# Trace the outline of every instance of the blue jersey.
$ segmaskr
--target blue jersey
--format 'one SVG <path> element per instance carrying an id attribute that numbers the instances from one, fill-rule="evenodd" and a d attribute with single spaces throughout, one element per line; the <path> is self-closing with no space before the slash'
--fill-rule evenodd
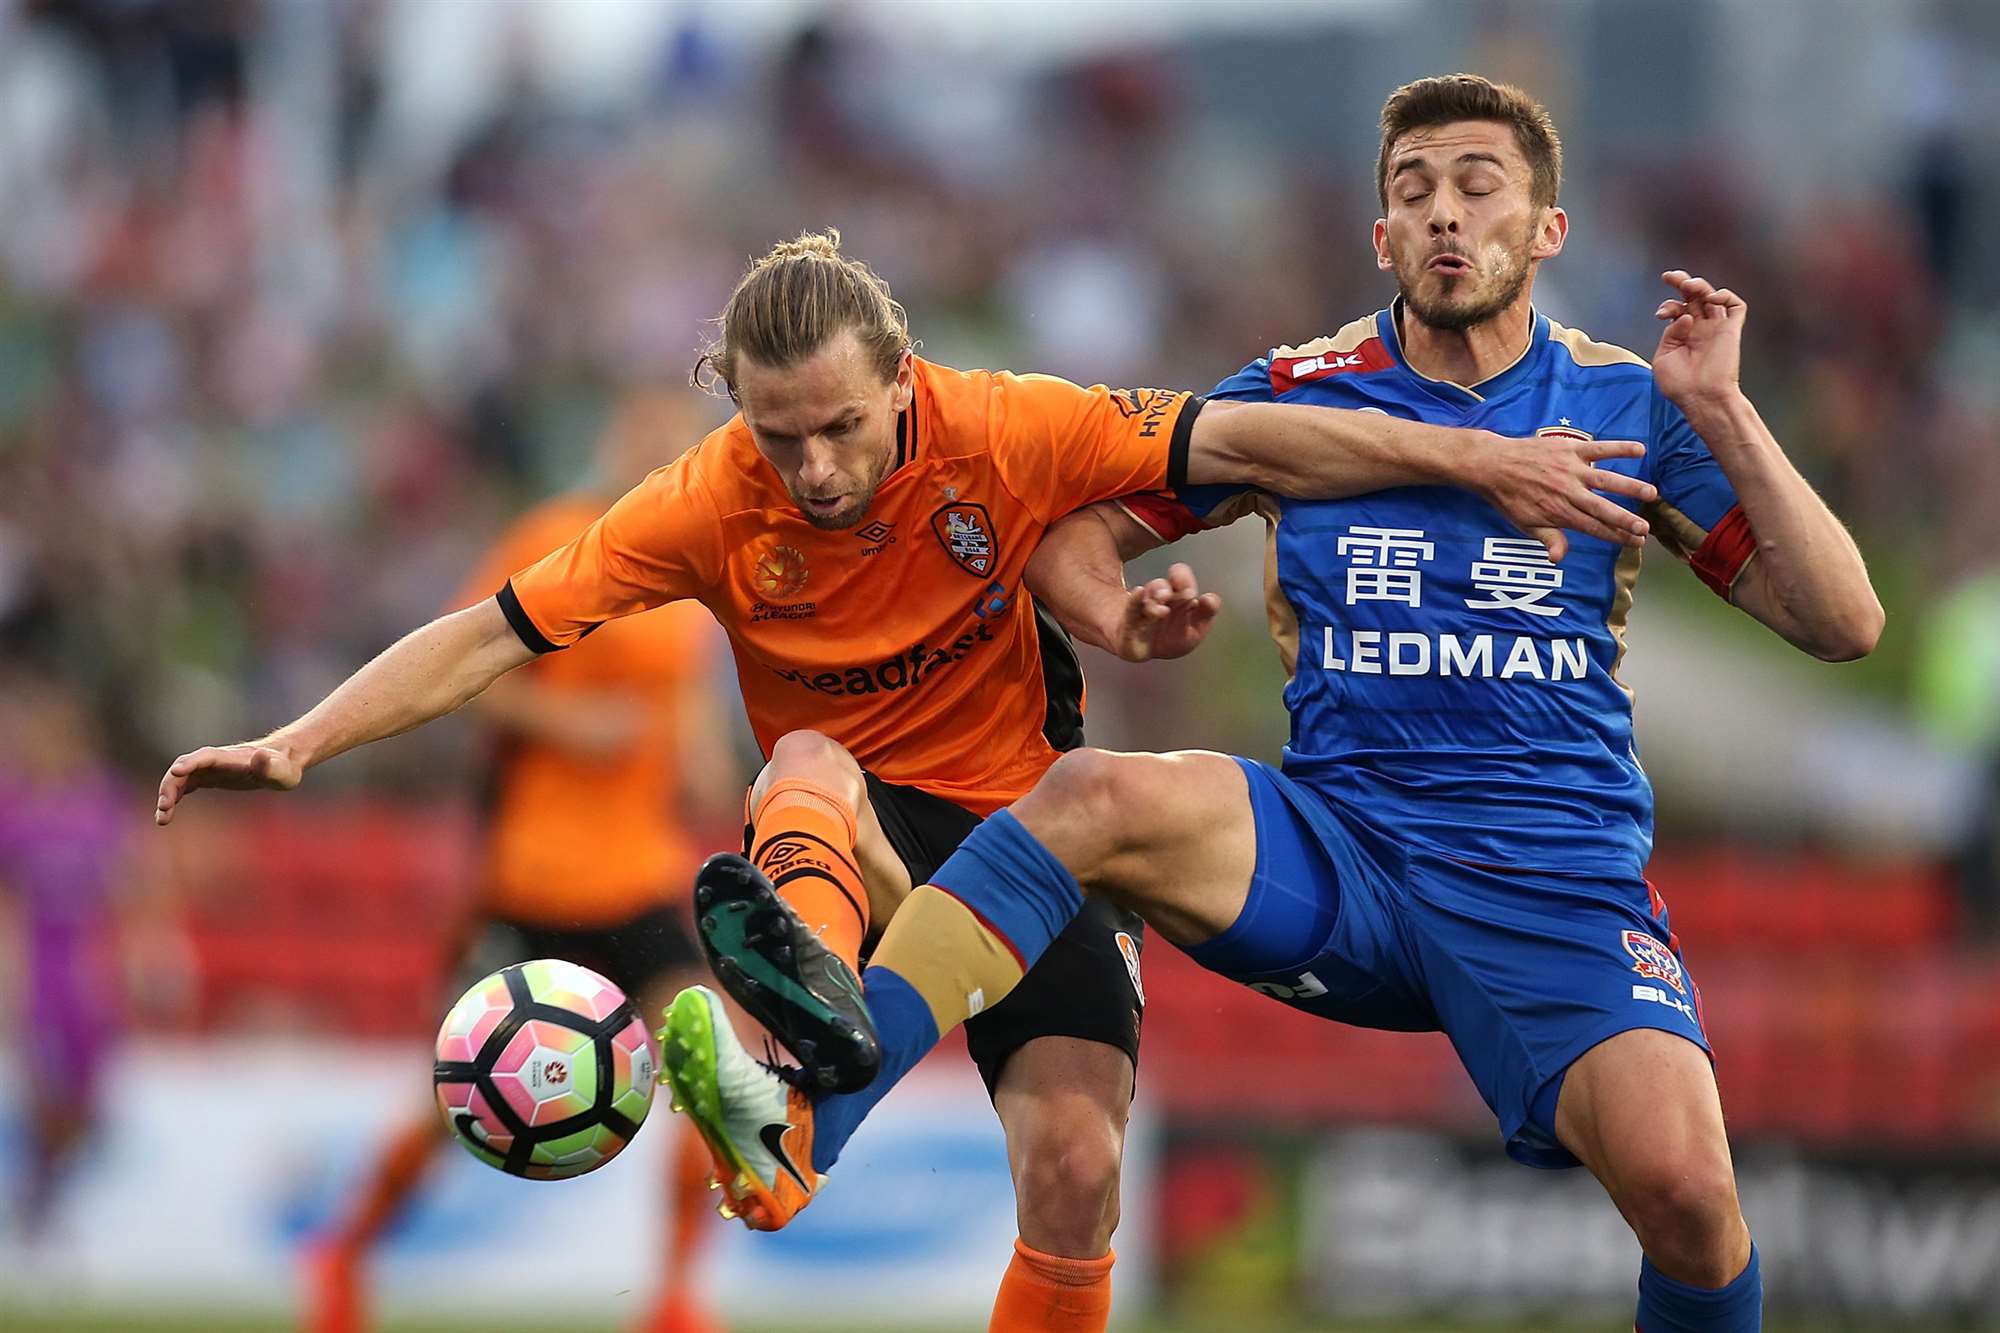
<path id="1" fill-rule="evenodd" d="M 1652 795 L 1633 745 L 1632 700 L 1618 673 L 1641 552 L 1575 533 L 1560 566 L 1481 498 L 1453 488 L 1411 486 L 1335 501 L 1306 501 L 1223 487 L 1184 487 L 1179 500 L 1209 527 L 1258 511 L 1270 524 L 1268 611 L 1290 679 L 1285 696 L 1292 723 L 1283 771 L 1399 840 L 1468 862 L 1599 875 L 1641 874 L 1652 849 Z M 1212 397 L 1364 409 L 1440 425 L 1482 428 L 1505 436 L 1641 440 L 1645 458 L 1608 460 L 1597 466 L 1644 477 L 1661 495 L 1646 511 L 1656 535 L 1724 596 L 1755 547 L 1729 481 L 1680 411 L 1662 396 L 1644 359 L 1535 316 L 1530 346 L 1514 365 L 1471 389 L 1423 377 L 1403 361 L 1393 307 L 1304 346 L 1277 349 L 1220 383 Z"/>

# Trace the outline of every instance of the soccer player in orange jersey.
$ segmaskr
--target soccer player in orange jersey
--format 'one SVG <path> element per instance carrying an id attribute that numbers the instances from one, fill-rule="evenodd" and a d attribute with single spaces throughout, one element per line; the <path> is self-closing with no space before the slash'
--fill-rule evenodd
<path id="1" fill-rule="evenodd" d="M 450 999 L 493 970 L 532 958 L 557 957 L 590 966 L 649 1004 L 667 998 L 702 972 L 686 895 L 697 856 L 687 816 L 725 818 L 735 774 L 710 681 L 714 627 L 696 605 L 679 604 L 612 624 L 576 652 L 544 657 L 486 691 L 475 705 L 491 752 L 482 831 L 479 888 L 447 993 Z M 576 536 L 659 461 L 659 441 L 689 437 L 704 417 L 692 395 L 652 390 L 635 392 L 619 407 L 601 441 L 593 487 L 547 501 L 518 519 L 486 554 L 453 607 L 485 598 L 511 574 Z M 368 1326 L 362 1269 L 369 1248 L 420 1185 L 445 1136 L 435 1109 L 425 1108 L 385 1143 L 333 1231 L 315 1246 L 308 1270 L 308 1325 L 317 1333 L 350 1333 Z M 660 1294 L 644 1326 L 651 1333 L 701 1333 L 716 1328 L 689 1279 L 709 1222 L 706 1150 L 692 1132 L 679 1136 L 668 1180 L 667 1255 Z"/>
<path id="2" fill-rule="evenodd" d="M 1210 404 L 1180 391 L 1085 388 L 1051 377 L 950 369 L 915 357 L 903 311 L 872 271 L 839 253 L 837 237 L 807 234 L 758 260 L 733 293 L 706 364 L 742 411 L 676 463 L 653 474 L 574 541 L 514 575 L 493 598 L 416 631 L 363 668 L 303 718 L 256 742 L 196 750 L 175 760 L 162 780 L 156 818 L 166 824 L 186 792 L 201 787 L 294 788 L 311 765 L 450 711 L 526 660 L 570 645 L 602 623 L 678 599 L 700 600 L 728 631 L 751 724 L 769 761 L 750 794 L 748 857 L 713 858 L 696 884 L 698 927 L 713 959 L 747 938 L 795 938 L 745 916 L 741 889 L 764 873 L 779 882 L 814 954 L 799 962 L 855 1002 L 808 1014 L 735 965 L 721 979 L 801 1060 L 799 1099 L 867 1082 L 877 1052 L 852 972 L 868 935 L 982 817 L 1023 794 L 1080 735 L 1082 682 L 1070 644 L 1022 584 L 1028 559 L 1049 523 L 1092 502 L 1179 484 L 1232 481 L 1292 494 L 1342 496 L 1413 483 L 1462 486 L 1487 498 L 1525 531 L 1573 528 L 1636 544 L 1646 524 L 1595 491 L 1639 493 L 1593 461 L 1638 453 L 1637 446 L 1601 441 L 1552 444 L 1400 422 L 1375 414 L 1271 405 Z M 993 1329 L 1102 1330 L 1108 1315 L 1118 1170 L 1134 1072 L 1139 1012 L 1137 925 L 1111 915 L 1091 917 L 968 1036 L 1008 1136 L 1021 1235 L 996 1306 Z M 722 1187 L 751 1220 L 775 1227 L 811 1191 L 804 1178 L 748 1189 L 733 1156 L 711 1139 Z M 1167 615 L 1166 637 L 1198 635 L 1203 606 L 1187 589 Z M 1134 636 L 1154 634 L 1161 606 L 1134 604 Z M 779 1144 L 785 1163 L 810 1162 L 811 1143 Z"/>

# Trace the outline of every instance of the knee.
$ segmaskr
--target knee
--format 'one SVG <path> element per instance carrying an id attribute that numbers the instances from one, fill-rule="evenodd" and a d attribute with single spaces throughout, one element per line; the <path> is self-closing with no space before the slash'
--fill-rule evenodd
<path id="1" fill-rule="evenodd" d="M 1107 1125 L 1102 1132 L 1063 1137 L 1048 1135 L 1032 1144 L 1022 1156 L 1016 1175 L 1017 1200 L 1021 1237 L 1026 1244 L 1042 1252 L 1075 1258 L 1095 1258 L 1106 1252 L 1119 1219 L 1119 1189 L 1122 1136 Z"/>
<path id="2" fill-rule="evenodd" d="M 1695 1286 L 1718 1288 L 1732 1280 L 1748 1256 L 1748 1233 L 1741 1214 L 1733 1174 L 1728 1161 L 1676 1161 L 1664 1158 L 1631 1174 L 1621 1187 L 1617 1201 L 1631 1222 L 1642 1247 L 1655 1266 L 1667 1275 Z"/>
<path id="3" fill-rule="evenodd" d="M 1114 852 L 1113 838 L 1127 823 L 1123 808 L 1130 789 L 1125 779 L 1127 766 L 1132 757 L 1094 749 L 1079 749 L 1062 754 L 1044 775 L 1030 796 L 1017 806 L 1017 811 L 1031 799 L 1034 803 L 1026 817 L 1041 825 L 1056 824 L 1077 834 L 1099 857 Z"/>
<path id="4" fill-rule="evenodd" d="M 773 744 L 768 762 L 760 774 L 753 790 L 753 797 L 759 800 L 774 782 L 787 779 L 802 779 L 831 789 L 851 802 L 859 801 L 864 791 L 864 780 L 858 763 L 840 743 L 817 731 L 802 729 L 786 733 Z"/>
<path id="5" fill-rule="evenodd" d="M 1126 757 L 1103 750 L 1084 748 L 1060 754 L 1037 786 L 1052 800 L 1067 808 L 1086 807 L 1109 809 L 1115 804 L 1119 789 L 1118 773 Z"/>

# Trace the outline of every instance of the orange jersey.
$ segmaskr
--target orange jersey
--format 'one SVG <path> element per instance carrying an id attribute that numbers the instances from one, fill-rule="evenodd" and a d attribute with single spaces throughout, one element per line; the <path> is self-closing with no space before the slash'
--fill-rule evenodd
<path id="1" fill-rule="evenodd" d="M 802 728 L 827 733 L 884 780 L 918 788 L 985 814 L 1019 797 L 1080 734 L 1082 676 L 1068 640 L 1021 587 L 1025 566 L 1049 523 L 1089 503 L 1167 485 L 1171 451 L 1184 458 L 1196 400 L 1181 392 L 1084 388 L 1057 378 L 950 369 L 917 359 L 913 402 L 898 423 L 897 458 L 860 525 L 842 531 L 817 529 L 800 514 L 739 416 L 628 494 L 577 539 L 514 576 L 500 598 L 523 641 L 543 650 L 569 644 L 601 622 L 683 597 L 702 601 L 728 631 L 752 728 L 767 755 L 778 736 Z"/>
<path id="2" fill-rule="evenodd" d="M 501 735 L 493 775 L 492 804 L 485 840 L 487 908 L 506 919 L 537 925 L 588 929 L 628 918 L 686 889 L 695 851 L 677 816 L 681 786 L 680 711 L 706 679 L 713 628 L 697 608 L 683 605 L 608 625 L 576 651 L 541 658 L 521 668 L 536 685 L 549 691 L 624 695 L 645 710 L 635 743 L 615 755 L 589 756 L 519 735 Z M 466 587 L 465 601 L 487 597 L 509 574 L 575 537 L 603 512 L 601 504 L 579 496 L 550 501 L 522 517 L 496 544 Z"/>

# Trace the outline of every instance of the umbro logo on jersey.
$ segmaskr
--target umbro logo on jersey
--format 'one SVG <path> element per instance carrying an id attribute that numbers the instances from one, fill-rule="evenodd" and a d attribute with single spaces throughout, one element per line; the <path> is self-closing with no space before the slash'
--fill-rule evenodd
<path id="1" fill-rule="evenodd" d="M 865 557 L 878 554 L 888 546 L 895 544 L 894 525 L 876 520 L 856 530 L 855 536 L 865 544 L 861 554 Z"/>

